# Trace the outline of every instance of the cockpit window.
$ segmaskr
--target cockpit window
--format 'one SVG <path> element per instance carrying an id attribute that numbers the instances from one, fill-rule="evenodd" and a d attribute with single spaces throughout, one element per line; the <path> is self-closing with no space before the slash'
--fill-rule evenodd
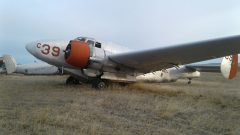
<path id="1" fill-rule="evenodd" d="M 94 41 L 90 40 L 87 41 L 88 45 L 93 46 L 94 46 Z"/>
<path id="2" fill-rule="evenodd" d="M 79 38 L 75 38 L 78 40 L 84 42 L 86 41 L 86 38 L 81 37 L 77 37 Z"/>
<path id="3" fill-rule="evenodd" d="M 84 38 L 82 38 L 79 40 L 85 42 L 87 40 Z"/>
<path id="4" fill-rule="evenodd" d="M 95 47 L 100 48 L 101 48 L 101 43 L 97 42 L 95 43 Z"/>

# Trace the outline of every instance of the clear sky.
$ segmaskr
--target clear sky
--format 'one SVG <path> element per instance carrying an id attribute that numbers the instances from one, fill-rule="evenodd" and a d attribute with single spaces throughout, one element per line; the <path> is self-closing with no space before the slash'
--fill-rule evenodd
<path id="1" fill-rule="evenodd" d="M 17 59 L 18 63 L 30 63 L 35 60 L 25 49 L 25 44 L 34 40 L 47 39 L 65 39 L 69 40 L 79 36 L 89 36 L 106 41 L 110 41 L 133 49 L 139 50 L 195 41 L 240 34 L 240 0 L 200 0 L 196 1 L 192 0 L 108 0 L 0 0 L 0 56 L 3 54 L 11 54 Z"/>

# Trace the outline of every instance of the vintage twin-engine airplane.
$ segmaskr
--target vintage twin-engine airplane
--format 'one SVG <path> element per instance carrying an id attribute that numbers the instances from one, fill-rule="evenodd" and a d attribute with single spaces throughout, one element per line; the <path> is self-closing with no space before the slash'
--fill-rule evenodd
<path id="1" fill-rule="evenodd" d="M 181 77 L 190 78 L 199 77 L 200 75 L 199 71 L 221 71 L 224 77 L 230 79 L 234 78 L 236 76 L 238 67 L 238 54 L 240 51 L 240 36 L 232 36 L 232 37 L 210 40 L 167 47 L 158 48 L 150 50 L 140 51 L 129 51 L 128 49 L 108 43 L 101 42 L 91 38 L 83 37 L 79 37 L 73 40 L 65 42 L 51 41 L 39 41 L 30 43 L 26 45 L 26 49 L 35 57 L 57 67 L 61 67 L 71 75 L 66 81 L 66 83 L 75 83 L 80 82 L 91 83 L 96 88 L 101 88 L 105 87 L 107 81 L 125 82 L 148 81 L 152 82 L 173 81 Z M 190 66 L 186 64 L 217 58 L 224 57 L 221 65 L 218 70 L 210 68 L 212 66 Z"/>

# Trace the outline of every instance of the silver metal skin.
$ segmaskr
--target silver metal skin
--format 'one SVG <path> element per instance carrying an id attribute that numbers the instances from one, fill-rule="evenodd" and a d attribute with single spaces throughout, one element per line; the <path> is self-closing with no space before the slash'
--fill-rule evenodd
<path id="1" fill-rule="evenodd" d="M 92 55 L 89 59 L 89 63 L 87 67 L 83 68 L 75 67 L 67 63 L 64 58 L 64 52 L 69 41 L 62 42 L 54 41 L 39 41 L 30 43 L 26 45 L 26 49 L 33 55 L 37 58 L 42 60 L 52 65 L 59 67 L 64 67 L 65 70 L 71 74 L 77 77 L 83 77 L 84 79 L 88 79 L 93 77 L 101 79 L 117 81 L 133 81 L 144 80 L 142 79 L 149 80 L 158 82 L 165 81 L 173 81 L 179 78 L 183 77 L 190 78 L 199 77 L 200 73 L 184 66 L 186 64 L 190 64 L 196 62 L 222 57 L 233 54 L 238 54 L 240 51 L 240 36 L 233 36 L 231 37 L 223 38 L 192 43 L 178 45 L 167 47 L 162 47 L 150 50 L 136 51 L 135 52 L 125 48 L 107 43 L 101 42 L 97 40 L 91 38 L 83 37 L 76 38 L 77 40 L 85 42 L 90 46 Z M 51 52 L 46 55 L 41 52 L 45 49 L 38 46 L 40 45 L 45 45 L 46 43 L 49 47 Z M 56 57 L 51 55 L 52 48 L 59 47 L 60 49 L 59 56 Z M 101 46 L 98 46 L 100 42 Z M 156 73 L 153 71 L 158 71 Z"/>

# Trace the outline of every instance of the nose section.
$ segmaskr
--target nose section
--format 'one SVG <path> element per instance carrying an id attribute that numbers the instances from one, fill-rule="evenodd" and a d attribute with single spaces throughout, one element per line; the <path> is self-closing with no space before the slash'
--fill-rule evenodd
<path id="1" fill-rule="evenodd" d="M 66 48 L 69 42 L 70 41 L 63 41 L 43 40 L 39 40 L 37 41 L 31 42 L 27 44 L 26 45 L 25 47 L 28 52 L 38 59 L 39 59 L 50 64 L 57 66 L 69 66 L 65 61 L 63 50 Z"/>
<path id="2" fill-rule="evenodd" d="M 28 52 L 35 56 L 36 54 L 36 43 L 34 42 L 30 42 L 32 43 L 28 43 L 25 47 Z"/>

